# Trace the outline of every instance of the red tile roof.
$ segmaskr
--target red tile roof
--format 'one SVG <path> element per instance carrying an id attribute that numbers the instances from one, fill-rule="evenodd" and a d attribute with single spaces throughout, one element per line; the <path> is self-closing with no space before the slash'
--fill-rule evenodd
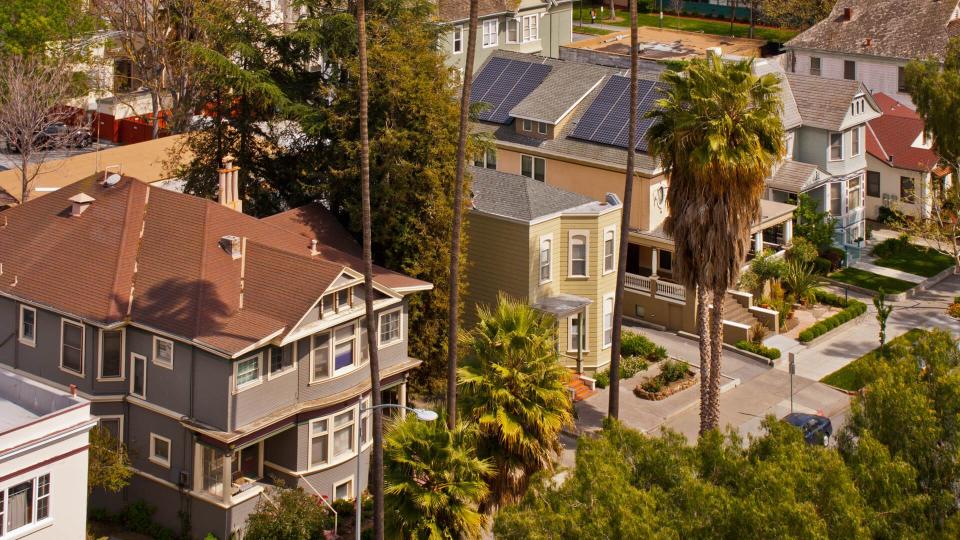
<path id="1" fill-rule="evenodd" d="M 884 115 L 868 122 L 866 132 L 866 149 L 868 153 L 885 162 L 892 162 L 892 167 L 923 172 L 929 171 L 937 165 L 939 159 L 931 149 L 918 148 L 911 146 L 924 129 L 924 123 L 916 112 L 883 93 L 875 93 L 874 97 Z"/>
<path id="2" fill-rule="evenodd" d="M 99 174 L 0 213 L 0 294 L 15 297 L 103 325 L 126 320 L 189 340 L 227 354 L 234 354 L 281 331 L 289 331 L 348 266 L 359 268 L 359 259 L 329 248 L 311 256 L 309 241 L 297 233 L 227 208 L 212 201 L 157 188 L 128 177 L 111 187 L 102 186 Z M 430 284 L 379 268 L 377 282 L 386 287 L 396 284 Z M 243 256 L 235 260 L 218 243 L 225 234 L 242 238 Z M 71 216 L 69 198 L 82 192 L 96 199 L 80 216 Z"/>

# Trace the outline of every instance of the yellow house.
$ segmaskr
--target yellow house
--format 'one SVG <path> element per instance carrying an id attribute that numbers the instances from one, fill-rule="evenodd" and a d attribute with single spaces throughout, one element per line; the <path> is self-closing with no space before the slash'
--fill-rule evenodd
<path id="1" fill-rule="evenodd" d="M 622 206 L 616 196 L 607 196 L 601 201 L 521 176 L 473 166 L 472 207 L 467 217 L 466 226 L 469 242 L 468 292 L 464 320 L 470 327 L 477 321 L 477 305 L 494 305 L 501 291 L 512 297 L 528 299 L 532 306 L 557 318 L 559 352 L 563 364 L 579 373 L 594 373 L 610 364 L 610 354 L 618 240 Z"/>

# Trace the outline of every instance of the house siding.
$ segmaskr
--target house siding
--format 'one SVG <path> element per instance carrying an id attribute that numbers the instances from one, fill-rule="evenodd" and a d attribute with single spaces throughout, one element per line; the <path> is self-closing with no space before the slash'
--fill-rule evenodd
<path id="1" fill-rule="evenodd" d="M 467 215 L 465 228 L 470 239 L 467 281 L 470 285 L 465 296 L 467 301 L 463 313 L 465 328 L 472 328 L 478 320 L 477 307 L 482 305 L 491 306 L 496 305 L 498 295 L 501 291 L 515 298 L 530 298 L 530 283 L 535 283 L 530 267 L 535 265 L 531 263 L 531 255 L 525 247 L 529 234 L 529 225 L 472 212 Z"/>
<path id="2" fill-rule="evenodd" d="M 880 197 L 866 196 L 866 218 L 876 220 L 879 216 L 879 208 L 890 204 L 884 205 L 885 196 L 892 197 L 896 200 L 896 207 L 898 211 L 913 216 L 919 216 L 923 210 L 920 204 L 903 202 L 900 198 L 900 177 L 908 177 L 913 179 L 917 190 L 917 199 L 922 200 L 924 192 L 930 188 L 930 174 L 892 167 L 871 155 L 867 155 L 867 170 L 880 173 Z"/>
<path id="3" fill-rule="evenodd" d="M 906 66 L 908 60 L 855 55 L 840 55 L 830 52 L 799 49 L 793 49 L 794 59 L 794 72 L 804 74 L 810 74 L 810 57 L 821 57 L 821 77 L 836 79 L 844 79 L 844 60 L 853 60 L 856 64 L 856 79 L 860 81 L 873 93 L 882 92 L 894 98 L 901 103 L 915 109 L 909 94 L 898 91 L 898 68 Z"/>

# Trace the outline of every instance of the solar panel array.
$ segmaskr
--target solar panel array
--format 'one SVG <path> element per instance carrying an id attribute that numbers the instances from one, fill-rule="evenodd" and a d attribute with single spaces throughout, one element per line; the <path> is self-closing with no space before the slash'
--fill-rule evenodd
<path id="1" fill-rule="evenodd" d="M 480 120 L 503 124 L 511 122 L 510 111 L 542 83 L 551 70 L 551 65 L 526 62 L 498 57 L 493 57 L 475 77 L 471 94 L 471 103 L 488 103 L 488 107 L 477 115 Z"/>
<path id="2" fill-rule="evenodd" d="M 614 75 L 607 82 L 581 118 L 570 136 L 578 139 L 625 148 L 628 148 L 629 124 L 630 80 L 626 77 Z M 640 79 L 638 84 L 637 138 L 636 150 L 647 153 L 648 147 L 646 135 L 654 121 L 643 117 L 656 107 L 656 102 L 661 96 L 662 84 L 652 81 Z"/>

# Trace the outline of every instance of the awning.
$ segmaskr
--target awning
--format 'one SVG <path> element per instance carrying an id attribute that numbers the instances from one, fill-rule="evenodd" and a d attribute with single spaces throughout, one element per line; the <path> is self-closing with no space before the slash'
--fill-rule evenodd
<path id="1" fill-rule="evenodd" d="M 530 306 L 539 311 L 551 314 L 558 318 L 568 317 L 577 313 L 587 306 L 592 305 L 592 300 L 588 298 L 566 294 L 560 294 L 552 296 L 546 297 L 539 300 Z"/>

